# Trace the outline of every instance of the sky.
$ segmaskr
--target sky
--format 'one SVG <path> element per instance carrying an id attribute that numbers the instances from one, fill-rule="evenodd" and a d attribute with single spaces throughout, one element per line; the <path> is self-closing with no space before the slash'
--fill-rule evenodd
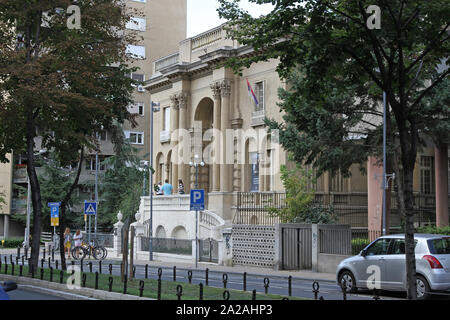
<path id="1" fill-rule="evenodd" d="M 216 0 L 187 0 L 187 37 L 192 37 L 215 27 L 216 27 L 225 22 L 226 20 L 220 19 L 216 10 L 219 6 L 219 2 Z M 253 16 L 258 16 L 269 13 L 272 7 L 272 4 L 259 5 L 251 3 L 247 0 L 241 0 L 241 7 L 249 12 Z"/>

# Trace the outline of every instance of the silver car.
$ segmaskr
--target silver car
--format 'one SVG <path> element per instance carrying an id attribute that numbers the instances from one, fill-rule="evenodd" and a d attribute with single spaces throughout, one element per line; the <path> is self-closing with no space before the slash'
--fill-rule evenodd
<path id="1" fill-rule="evenodd" d="M 338 265 L 336 273 L 338 285 L 345 286 L 347 292 L 354 293 L 358 288 L 365 289 L 378 289 L 392 291 L 406 291 L 406 277 L 405 238 L 403 234 L 380 237 L 371 243 L 356 256 L 345 259 Z M 432 291 L 441 291 L 450 290 L 450 236 L 430 234 L 415 234 L 415 250 L 417 281 L 417 299 L 430 299 Z"/>

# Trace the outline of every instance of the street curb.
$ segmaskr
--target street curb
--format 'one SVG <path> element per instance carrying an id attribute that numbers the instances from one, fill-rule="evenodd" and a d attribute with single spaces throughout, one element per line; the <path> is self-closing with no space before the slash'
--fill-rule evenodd
<path id="1" fill-rule="evenodd" d="M 15 276 L 0 274 L 0 281 L 13 281 L 20 285 L 24 285 L 31 290 L 45 292 L 49 292 L 50 290 L 57 291 L 59 295 L 63 296 L 70 300 L 156 300 L 149 298 L 141 297 L 113 292 L 109 292 L 101 290 L 97 290 L 90 288 L 69 289 L 66 284 L 62 284 L 43 280 L 24 277 Z"/>

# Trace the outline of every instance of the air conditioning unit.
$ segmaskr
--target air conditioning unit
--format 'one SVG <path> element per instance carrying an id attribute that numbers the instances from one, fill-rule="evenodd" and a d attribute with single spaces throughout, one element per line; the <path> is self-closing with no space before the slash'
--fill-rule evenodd
<path id="1" fill-rule="evenodd" d="M 137 89 L 139 93 L 140 92 L 145 92 L 145 90 L 143 86 L 142 85 L 138 85 Z"/>

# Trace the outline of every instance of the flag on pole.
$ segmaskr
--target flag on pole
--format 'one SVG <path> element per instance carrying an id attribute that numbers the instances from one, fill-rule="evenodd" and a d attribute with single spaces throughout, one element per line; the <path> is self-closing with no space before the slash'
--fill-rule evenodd
<path id="1" fill-rule="evenodd" d="M 249 79 L 246 79 L 247 83 L 249 97 L 251 98 L 256 105 L 257 107 L 259 104 L 259 103 L 257 99 L 256 95 L 253 90 L 248 80 Z"/>

